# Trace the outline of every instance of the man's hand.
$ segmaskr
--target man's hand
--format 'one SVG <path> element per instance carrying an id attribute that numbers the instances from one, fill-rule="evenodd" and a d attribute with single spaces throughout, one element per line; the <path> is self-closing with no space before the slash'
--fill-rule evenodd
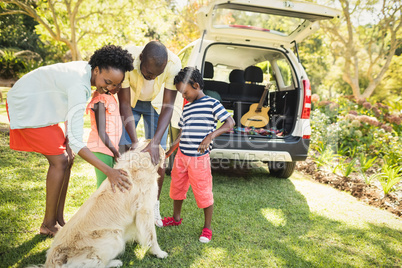
<path id="1" fill-rule="evenodd" d="M 111 184 L 112 190 L 115 194 L 115 191 L 116 193 L 115 186 L 122 192 L 126 191 L 124 189 L 128 190 L 131 188 L 131 184 L 132 185 L 127 176 L 128 176 L 127 172 L 121 169 L 114 169 L 110 168 L 110 169 L 106 174 Z"/>
<path id="2" fill-rule="evenodd" d="M 136 140 L 136 141 L 132 143 L 130 149 L 128 150 L 135 150 L 138 145 L 138 140 Z"/>
<path id="3" fill-rule="evenodd" d="M 142 151 L 143 152 L 147 152 L 150 154 L 153 166 L 159 164 L 160 160 L 159 151 L 159 144 L 155 144 L 153 138 L 149 143 Z"/>

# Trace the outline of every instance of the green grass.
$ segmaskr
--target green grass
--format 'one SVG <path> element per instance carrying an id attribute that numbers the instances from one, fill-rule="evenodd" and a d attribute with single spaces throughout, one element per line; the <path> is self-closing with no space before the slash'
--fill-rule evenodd
<path id="1" fill-rule="evenodd" d="M 162 249 L 170 253 L 167 259 L 161 260 L 152 256 L 135 243 L 127 245 L 125 253 L 120 257 L 126 267 L 140 266 L 145 267 L 370 267 L 400 267 L 402 263 L 402 220 L 390 213 L 358 202 L 348 194 L 310 180 L 297 173 L 288 180 L 271 178 L 265 167 L 259 167 L 251 171 L 234 169 L 214 171 L 214 190 L 213 241 L 208 244 L 202 244 L 197 241 L 203 225 L 203 211 L 197 207 L 191 189 L 183 205 L 183 222 L 181 226 L 161 229 L 157 228 L 158 241 Z M 30 264 L 44 263 L 46 251 L 53 239 L 42 237 L 37 233 L 44 214 L 45 200 L 45 179 L 47 168 L 47 161 L 40 154 L 11 151 L 8 147 L 8 132 L 1 131 L 0 139 L 0 267 L 25 267 Z M 73 168 L 66 204 L 66 219 L 70 218 L 94 191 L 96 182 L 93 167 L 78 157 Z M 166 176 L 161 196 L 161 216 L 172 216 L 172 201 L 169 197 L 170 176 Z M 0 105 L 0 116 L 5 112 L 4 105 Z M 9 126 L 0 123 L 0 130 Z"/>
<path id="2" fill-rule="evenodd" d="M 8 92 L 10 88 L 8 87 L 0 87 L 0 92 L 1 90 L 3 98 L 3 102 L 2 104 L 0 99 L 0 122 L 8 122 L 6 109 L 5 104 L 7 96 L 7 92 Z"/>

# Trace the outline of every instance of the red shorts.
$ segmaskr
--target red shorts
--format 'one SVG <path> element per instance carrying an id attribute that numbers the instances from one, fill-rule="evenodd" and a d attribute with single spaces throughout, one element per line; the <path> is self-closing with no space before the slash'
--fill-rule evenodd
<path id="1" fill-rule="evenodd" d="M 10 148 L 14 150 L 40 153 L 44 155 L 59 155 L 64 153 L 66 149 L 66 139 L 62 128 L 57 124 L 53 125 L 39 128 L 12 129 L 10 129 Z M 6 103 L 7 114 L 8 112 L 8 107 Z"/>
<path id="2" fill-rule="evenodd" d="M 186 199 L 186 195 L 190 185 L 191 185 L 198 208 L 206 208 L 210 206 L 214 203 L 212 189 L 212 178 L 209 153 L 199 157 L 193 157 L 184 155 L 179 148 L 175 158 L 171 176 L 172 177 L 170 189 L 170 197 L 174 200 L 182 200 Z"/>

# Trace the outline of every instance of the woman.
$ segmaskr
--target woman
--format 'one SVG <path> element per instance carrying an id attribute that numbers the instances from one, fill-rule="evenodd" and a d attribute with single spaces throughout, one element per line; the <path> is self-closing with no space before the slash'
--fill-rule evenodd
<path id="1" fill-rule="evenodd" d="M 101 161 L 88 149 L 83 141 L 83 116 L 86 104 L 91 95 L 91 86 L 96 87 L 96 91 L 103 93 L 107 91 L 114 93 L 119 89 L 124 78 L 125 72 L 133 70 L 131 54 L 119 47 L 109 44 L 94 52 L 89 62 L 80 61 L 50 65 L 39 68 L 23 76 L 12 88 L 8 93 L 7 100 L 7 106 L 10 122 L 10 148 L 15 150 L 41 153 L 47 158 L 49 165 L 46 181 L 46 207 L 44 219 L 40 229 L 40 234 L 52 236 L 65 224 L 64 215 L 64 206 L 74 154 L 78 153 L 81 157 L 107 175 L 115 192 L 115 185 L 122 191 L 131 187 L 124 171 L 111 168 Z M 61 121 L 66 123 L 66 135 L 60 126 Z"/>

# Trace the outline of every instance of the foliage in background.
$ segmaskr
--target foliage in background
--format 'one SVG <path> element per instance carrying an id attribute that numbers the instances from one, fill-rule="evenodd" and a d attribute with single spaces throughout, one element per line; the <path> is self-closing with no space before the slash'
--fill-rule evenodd
<path id="1" fill-rule="evenodd" d="M 300 60 L 308 75 L 311 84 L 311 88 L 313 93 L 318 93 L 321 95 L 328 93 L 327 98 L 331 98 L 333 94 L 332 93 L 334 83 L 323 89 L 321 87 L 323 86 L 323 82 L 330 79 L 328 76 L 332 74 L 331 70 L 333 65 L 334 61 L 331 56 L 331 52 L 330 50 L 322 30 L 318 31 L 304 40 L 298 45 Z"/>
<path id="2" fill-rule="evenodd" d="M 39 54 L 31 51 L 30 50 L 16 51 L 9 49 L 4 51 L 0 50 L 0 77 L 7 79 L 13 78 L 20 77 L 24 74 L 29 72 L 43 65 L 43 61 Z"/>
<path id="3" fill-rule="evenodd" d="M 9 79 L 9 78 L 18 77 L 18 72 L 24 68 L 23 60 L 16 57 L 14 52 L 12 51 L 1 51 L 0 49 L 0 77 L 4 78 Z"/>
<path id="4" fill-rule="evenodd" d="M 341 97 L 331 101 L 323 101 L 313 103 L 315 108 L 312 112 L 312 134 L 311 147 L 313 151 L 317 151 L 318 155 L 311 153 L 315 162 L 320 166 L 327 165 L 331 166 L 331 160 L 334 155 L 339 155 L 338 160 L 340 162 L 333 170 L 334 174 L 337 169 L 347 178 L 352 172 L 358 171 L 368 185 L 376 178 L 383 186 L 384 193 L 386 194 L 391 190 L 393 186 L 401 182 L 402 169 L 397 170 L 395 166 L 402 166 L 402 151 L 396 148 L 402 148 L 402 111 L 398 100 L 385 104 L 378 102 L 373 104 L 367 101 L 354 101 L 353 98 Z M 379 167 L 379 175 L 373 177 L 366 174 L 367 170 L 375 165 Z"/>
<path id="5" fill-rule="evenodd" d="M 334 51 L 340 51 L 337 55 L 337 61 L 341 62 L 343 72 L 342 79 L 349 84 L 356 99 L 361 100 L 369 98 L 382 80 L 390 66 L 393 57 L 397 49 L 401 46 L 402 42 L 400 35 L 402 31 L 402 22 L 401 17 L 402 5 L 400 0 L 396 1 L 379 0 L 369 1 L 340 0 L 338 1 L 324 1 L 327 5 L 336 6 L 339 4 L 343 14 L 341 18 L 323 22 L 321 25 L 330 39 L 330 43 Z"/>
<path id="6" fill-rule="evenodd" d="M 18 48 L 22 50 L 30 50 L 40 54 L 43 59 L 47 55 L 46 50 L 43 43 L 40 39 L 38 34 L 35 33 L 35 27 L 38 23 L 32 18 L 28 16 L 22 15 L 15 15 L 10 14 L 6 15 L 0 16 L 0 48 Z M 0 4 L 0 13 L 6 11 L 2 8 L 3 4 Z"/>
<path id="7" fill-rule="evenodd" d="M 40 39 L 40 35 L 36 31 L 36 27 L 38 24 L 33 18 L 23 14 L 6 14 L 4 9 L 5 3 L 0 3 L 0 14 L 0 49 L 5 50 L 10 50 L 14 52 L 29 50 L 40 55 L 43 60 L 43 62 L 49 64 L 62 61 L 62 57 L 67 50 L 67 48 L 59 45 L 58 46 Z M 17 9 L 19 8 L 16 5 L 9 4 Z"/>
<path id="8" fill-rule="evenodd" d="M 402 79 L 400 79 L 402 76 L 402 57 L 400 54 L 393 57 L 391 63 L 390 67 L 383 80 L 379 88 L 377 88 L 373 95 L 373 99 L 375 99 L 379 101 L 383 101 L 387 102 L 392 101 L 392 103 L 401 103 L 402 87 Z M 395 99 L 396 95 L 399 100 Z M 402 39 L 402 33 L 400 37 Z"/>
<path id="9" fill-rule="evenodd" d="M 389 8 L 381 9 L 383 1 L 342 1 L 308 0 L 340 9 L 340 3 L 349 3 L 350 14 L 343 12 L 339 21 L 335 20 L 321 23 L 321 29 L 316 33 L 310 36 L 299 44 L 299 49 L 301 61 L 307 72 L 311 81 L 312 91 L 327 99 L 331 99 L 343 95 L 353 95 L 354 91 L 344 74 L 349 71 L 353 77 L 353 83 L 360 86 L 362 94 L 364 89 L 371 88 L 376 83 L 375 90 L 369 95 L 378 101 L 392 100 L 395 94 L 400 95 L 402 86 L 400 81 L 402 60 L 401 54 L 402 50 L 402 30 L 398 28 L 394 40 L 390 40 L 390 32 L 383 33 L 393 26 L 400 27 L 401 19 L 401 1 L 387 1 L 386 5 L 393 5 L 395 14 L 381 14 L 392 11 Z M 346 50 L 352 51 L 356 56 L 352 58 L 356 64 L 347 69 Z M 348 28 L 346 23 L 349 15 L 352 24 Z M 392 57 L 392 51 L 396 46 L 395 55 Z M 375 77 L 381 73 L 383 79 Z M 388 62 L 391 58 L 390 64 L 388 69 Z M 335 27 L 332 23 L 338 23 Z"/>
<path id="10" fill-rule="evenodd" d="M 128 44 L 144 45 L 151 40 L 159 40 L 175 53 L 179 52 L 183 47 L 196 39 L 200 36 L 195 16 L 197 10 L 207 1 L 188 1 L 186 5 L 178 5 L 175 0 L 165 1 L 150 0 L 146 1 L 133 1 L 125 0 L 119 1 L 83 2 L 74 2 L 54 1 L 44 2 L 7 0 L 0 4 L 0 25 L 5 26 L 0 29 L 0 37 L 7 37 L 0 40 L 0 49 L 3 45 L 3 50 L 13 49 L 15 51 L 28 49 L 41 55 L 44 65 L 51 64 L 56 62 L 83 59 L 87 60 L 94 50 L 103 45 L 111 43 L 124 46 Z M 26 38 L 29 33 L 31 39 Z M 41 66 L 37 62 L 36 66 Z M 19 73 L 23 73 L 22 69 Z"/>
<path id="11" fill-rule="evenodd" d="M 397 186 L 402 180 L 402 166 L 394 165 L 388 165 L 386 162 L 382 167 L 382 172 L 378 173 L 373 176 L 373 179 L 378 179 L 382 187 L 383 191 L 385 195 L 389 194 L 389 192 L 394 191 L 398 189 Z"/>
<path id="12" fill-rule="evenodd" d="M 55 44 L 61 43 L 69 48 L 71 60 L 78 60 L 85 59 L 96 49 L 106 44 L 125 45 L 129 43 L 140 44 L 145 44 L 147 41 L 157 39 L 163 42 L 167 41 L 173 35 L 172 22 L 176 20 L 177 14 L 173 13 L 174 5 L 172 1 L 159 1 L 155 0 L 137 1 L 124 0 L 118 1 L 76 1 L 42 1 L 4 0 L 2 5 L 3 11 L 0 15 L 6 15 L 23 14 L 31 17 L 39 23 L 36 28 L 37 33 L 41 35 L 42 40 Z"/>
<path id="13" fill-rule="evenodd" d="M 177 54 L 183 48 L 200 37 L 200 32 L 198 26 L 196 22 L 196 13 L 199 8 L 203 5 L 203 1 L 187 1 L 186 5 L 180 8 L 175 8 L 175 14 L 177 14 L 173 23 L 173 33 L 171 37 L 166 41 L 166 45 L 174 52 Z"/>

